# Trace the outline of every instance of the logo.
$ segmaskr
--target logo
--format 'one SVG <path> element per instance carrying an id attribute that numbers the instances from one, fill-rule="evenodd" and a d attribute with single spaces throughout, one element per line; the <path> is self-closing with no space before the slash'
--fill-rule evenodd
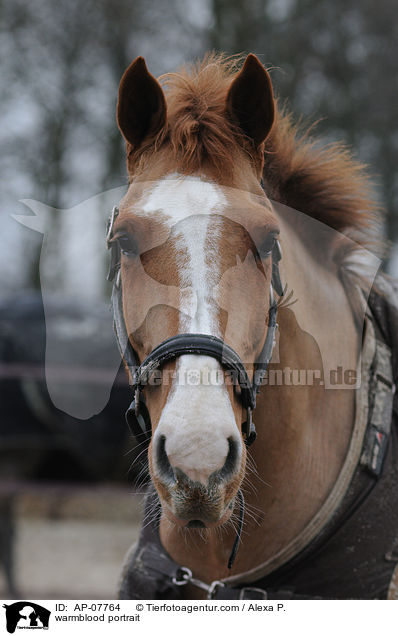
<path id="1" fill-rule="evenodd" d="M 47 609 L 39 605 L 29 601 L 21 601 L 8 605 L 4 604 L 3 606 L 6 611 L 6 615 L 7 631 L 12 634 L 17 629 L 48 629 L 49 621 L 51 612 Z"/>

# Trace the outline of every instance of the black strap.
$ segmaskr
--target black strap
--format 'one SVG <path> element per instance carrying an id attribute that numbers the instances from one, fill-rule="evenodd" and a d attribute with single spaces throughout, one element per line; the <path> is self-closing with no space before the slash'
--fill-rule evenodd
<path id="1" fill-rule="evenodd" d="M 210 356 L 218 360 L 226 370 L 232 372 L 232 380 L 241 387 L 241 400 L 244 407 L 255 408 L 255 395 L 252 389 L 252 385 L 242 362 L 237 353 L 221 339 L 212 335 L 192 333 L 183 333 L 167 339 L 154 349 L 136 371 L 133 382 L 134 386 L 141 389 L 146 385 L 155 370 L 162 367 L 164 363 L 180 356 L 189 354 Z"/>
<path id="2" fill-rule="evenodd" d="M 243 493 L 240 488 L 237 493 L 239 501 L 239 514 L 238 525 L 235 539 L 229 559 L 227 565 L 228 569 L 231 569 L 235 561 L 240 544 L 243 527 L 244 516 L 245 510 L 245 502 Z"/>
<path id="3" fill-rule="evenodd" d="M 255 395 L 259 392 L 263 378 L 267 369 L 272 356 L 273 349 L 275 342 L 275 335 L 278 327 L 276 319 L 277 315 L 277 302 L 271 301 L 268 317 L 268 327 L 265 342 L 261 353 L 257 360 L 256 360 L 253 378 L 252 390 Z M 271 285 L 271 291 L 272 289 L 272 283 Z"/>

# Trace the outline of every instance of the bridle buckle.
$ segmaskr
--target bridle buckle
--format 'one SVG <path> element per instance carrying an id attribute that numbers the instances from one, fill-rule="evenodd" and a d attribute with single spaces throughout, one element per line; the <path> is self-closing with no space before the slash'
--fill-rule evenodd
<path id="1" fill-rule="evenodd" d="M 111 243 L 113 236 L 113 229 L 114 223 L 119 213 L 119 208 L 115 205 L 112 210 L 111 214 L 108 220 L 106 230 L 106 240 L 107 248 L 110 249 L 111 247 Z"/>
<path id="2" fill-rule="evenodd" d="M 175 576 L 172 577 L 172 583 L 177 586 L 184 586 L 189 583 L 194 586 L 199 588 L 206 592 L 207 599 L 213 599 L 218 589 L 226 586 L 222 581 L 216 580 L 209 584 L 204 582 L 199 579 L 194 578 L 191 570 L 188 567 L 180 566 Z"/>
<path id="3" fill-rule="evenodd" d="M 247 415 L 246 417 L 246 421 L 242 423 L 242 433 L 244 437 L 246 447 L 249 446 L 254 442 L 256 438 L 256 431 L 255 426 L 253 421 L 252 408 L 248 406 L 246 410 Z"/>

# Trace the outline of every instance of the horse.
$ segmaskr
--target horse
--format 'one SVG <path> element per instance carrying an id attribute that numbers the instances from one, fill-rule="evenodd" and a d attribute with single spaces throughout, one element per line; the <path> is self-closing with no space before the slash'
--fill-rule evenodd
<path id="1" fill-rule="evenodd" d="M 115 329 L 135 398 L 125 416 L 148 458 L 150 486 L 141 538 L 126 557 L 119 595 L 126 598 L 386 598 L 394 569 L 393 559 L 363 577 L 357 573 L 376 556 L 370 552 L 374 534 L 367 515 L 385 505 L 387 491 L 390 511 L 397 496 L 392 487 L 380 496 L 381 476 L 396 470 L 390 425 L 393 395 L 391 345 L 375 326 L 367 302 L 373 277 L 360 272 L 354 258 L 361 246 L 369 247 L 369 229 L 381 217 L 365 169 L 339 144 L 324 146 L 300 129 L 274 96 L 270 75 L 255 55 L 249 54 L 243 62 L 213 53 L 198 64 L 156 79 L 139 56 L 120 79 L 116 120 L 126 143 L 129 184 L 125 197 L 113 211 L 108 226 Z M 383 518 L 383 552 L 387 553 L 397 534 L 397 518 Z"/>

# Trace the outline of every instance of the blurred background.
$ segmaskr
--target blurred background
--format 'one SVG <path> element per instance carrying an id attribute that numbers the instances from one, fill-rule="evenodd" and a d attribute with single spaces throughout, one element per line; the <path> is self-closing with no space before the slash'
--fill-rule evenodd
<path id="1" fill-rule="evenodd" d="M 378 197 L 386 211 L 383 230 L 390 249 L 383 267 L 390 273 L 398 276 L 398 119 L 397 115 L 398 59 L 398 20 L 395 0 L 230 0 L 95 0 L 55 2 L 51 0 L 0 0 L 1 109 L 0 152 L 1 194 L 0 315 L 0 597 L 22 595 L 34 598 L 113 598 L 123 553 L 137 535 L 141 511 L 140 460 L 124 424 L 124 411 L 130 397 L 113 339 L 109 301 L 110 288 L 105 281 L 108 256 L 104 247 L 105 222 L 112 206 L 118 202 L 126 184 L 124 147 L 115 122 L 117 86 L 124 71 L 134 57 L 142 54 L 154 76 L 170 71 L 212 49 L 229 53 L 254 52 L 270 70 L 276 95 L 299 117 L 318 122 L 317 131 L 324 143 L 341 140 L 350 145 L 356 157 L 368 164 Z M 87 351 L 84 379 L 72 354 L 60 372 L 59 384 L 70 394 L 71 409 L 63 409 L 49 394 L 45 376 L 46 325 L 56 325 L 56 358 L 64 360 L 66 351 Z M 108 398 L 82 417 L 72 403 L 81 393 Z M 19 224 L 13 215 L 25 216 Z M 91 352 L 102 350 L 99 359 Z M 46 280 L 45 298 L 41 283 Z"/>

